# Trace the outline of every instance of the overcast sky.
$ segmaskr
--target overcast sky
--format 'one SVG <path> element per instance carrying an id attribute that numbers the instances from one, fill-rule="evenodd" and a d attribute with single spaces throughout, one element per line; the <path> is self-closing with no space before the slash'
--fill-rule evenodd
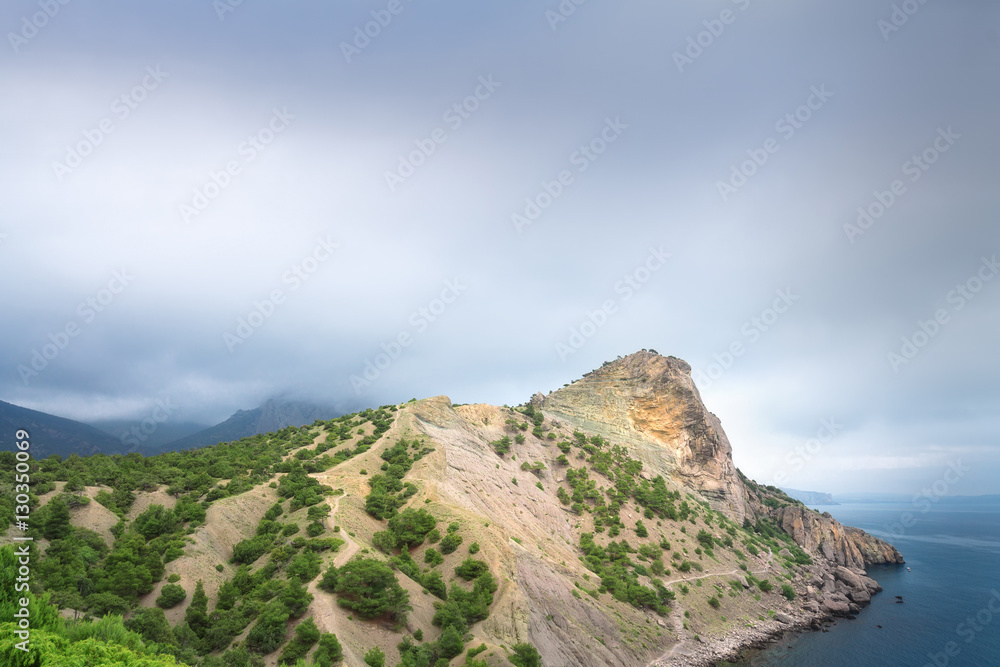
<path id="1" fill-rule="evenodd" d="M 173 402 L 177 419 L 213 423 L 276 394 L 288 394 L 349 409 L 446 393 L 456 402 L 521 403 L 537 390 L 550 391 L 615 357 L 648 347 L 690 362 L 704 399 L 728 431 L 737 465 L 759 481 L 825 491 L 887 491 L 915 494 L 937 482 L 949 494 L 1000 493 L 1000 278 L 992 261 L 1000 255 L 1000 5 L 982 0 L 911 3 L 853 0 L 796 6 L 772 0 L 431 3 L 412 0 L 330 3 L 181 0 L 163 3 L 9 0 L 0 9 L 0 146 L 1 399 L 75 419 L 144 419 L 159 399 Z"/>

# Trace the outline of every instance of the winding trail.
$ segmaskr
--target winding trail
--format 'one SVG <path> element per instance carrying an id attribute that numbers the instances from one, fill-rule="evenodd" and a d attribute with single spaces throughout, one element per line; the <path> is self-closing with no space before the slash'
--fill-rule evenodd
<path id="1" fill-rule="evenodd" d="M 308 592 L 313 595 L 312 608 L 312 616 L 321 632 L 329 632 L 342 637 L 344 632 L 341 626 L 342 615 L 337 613 L 337 607 L 334 601 L 335 596 L 317 587 L 321 576 L 314 579 L 307 588 Z M 345 540 L 345 544 L 337 553 L 332 562 L 337 568 L 341 567 L 355 555 L 360 549 L 359 545 L 343 529 L 339 533 L 333 534 Z M 325 519 L 328 530 L 332 531 L 340 501 L 346 494 L 336 498 L 333 503 L 330 515 Z M 349 652 L 348 648 L 344 646 L 345 654 Z M 354 655 L 354 663 L 360 658 Z"/>
<path id="2" fill-rule="evenodd" d="M 657 667 L 668 664 L 670 659 L 684 654 L 684 650 L 695 644 L 693 640 L 686 638 L 682 638 L 663 655 L 648 663 L 646 667 Z M 694 577 L 673 579 L 663 583 L 667 584 L 681 583 L 719 576 L 728 576 L 743 573 L 739 568 L 728 572 L 713 572 Z M 766 562 L 761 569 L 748 571 L 749 574 L 763 574 L 770 571 L 773 559 L 773 553 L 770 547 Z M 680 635 L 683 630 L 683 620 L 679 614 L 671 614 L 673 629 Z"/>

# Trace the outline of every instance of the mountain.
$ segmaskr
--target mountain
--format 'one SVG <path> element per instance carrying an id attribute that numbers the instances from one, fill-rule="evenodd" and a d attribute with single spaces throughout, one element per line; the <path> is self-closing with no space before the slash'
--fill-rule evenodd
<path id="1" fill-rule="evenodd" d="M 15 432 L 20 429 L 26 429 L 31 436 L 32 455 L 39 460 L 54 454 L 65 457 L 75 453 L 84 456 L 99 453 L 123 453 L 128 449 L 121 440 L 98 429 L 83 423 L 0 401 L 0 450 L 15 450 Z"/>
<path id="2" fill-rule="evenodd" d="M 329 419 L 337 414 L 333 408 L 319 406 L 308 403 L 272 398 L 256 408 L 249 410 L 239 410 L 226 420 L 218 424 L 191 434 L 162 444 L 157 449 L 164 452 L 176 451 L 213 445 L 222 442 L 228 442 L 259 434 L 277 431 L 289 426 L 300 426 L 311 423 L 318 419 Z"/>
<path id="3" fill-rule="evenodd" d="M 782 490 L 791 497 L 807 505 L 840 505 L 834 499 L 832 494 L 821 492 L 807 491 L 785 488 Z"/>
<path id="4" fill-rule="evenodd" d="M 62 538 L 64 509 L 35 508 L 32 518 L 60 548 L 34 536 L 59 562 L 42 561 L 43 587 L 64 605 L 98 615 L 139 605 L 124 622 L 190 665 L 252 664 L 248 651 L 274 666 L 281 657 L 314 657 L 335 645 L 344 665 L 359 667 L 384 652 L 386 665 L 444 665 L 468 650 L 465 664 L 487 667 L 534 664 L 590 667 L 709 666 L 794 629 L 818 629 L 835 617 L 852 618 L 881 589 L 864 568 L 904 562 L 894 546 L 806 507 L 776 487 L 758 484 L 736 469 L 722 422 L 705 408 L 686 362 L 643 350 L 605 365 L 551 394 L 537 394 L 522 406 L 456 405 L 442 395 L 319 421 L 298 408 L 303 426 L 232 440 L 268 423 L 279 425 L 295 410 L 277 404 L 237 413 L 211 436 L 228 443 L 157 457 L 123 459 L 116 467 L 90 458 L 36 472 L 43 504 L 73 481 L 66 501 L 76 533 Z M 81 566 L 96 592 L 82 598 L 76 583 Z M 130 557 L 142 566 L 120 566 Z"/>
<path id="5" fill-rule="evenodd" d="M 208 428 L 205 423 L 175 421 L 170 418 L 160 422 L 150 417 L 142 420 L 129 419 L 90 421 L 88 424 L 114 437 L 129 446 L 137 446 L 139 451 L 146 454 L 154 454 L 163 451 L 163 446 L 175 440 L 181 439 Z"/>

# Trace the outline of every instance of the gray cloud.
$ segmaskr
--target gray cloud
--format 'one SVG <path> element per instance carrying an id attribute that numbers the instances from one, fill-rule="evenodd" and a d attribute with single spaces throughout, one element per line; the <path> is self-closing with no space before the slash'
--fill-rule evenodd
<path id="1" fill-rule="evenodd" d="M 974 466 L 955 493 L 997 492 L 996 353 L 1000 280 L 988 283 L 959 311 L 948 295 L 1000 249 L 997 202 L 999 7 L 983 2 L 928 3 L 885 40 L 876 22 L 890 19 L 892 3 L 853 2 L 794 8 L 774 2 L 583 4 L 553 31 L 545 14 L 560 4 L 435 5 L 409 2 L 348 64 L 340 47 L 384 5 L 350 2 L 331 7 L 241 5 L 219 19 L 210 3 L 178 2 L 162 8 L 78 1 L 65 5 L 29 40 L 0 54 L 0 126 L 3 137 L 0 266 L 5 323 L 0 358 L 0 396 L 9 401 L 75 418 L 141 418 L 157 398 L 172 396 L 182 419 L 213 421 L 279 392 L 333 402 L 345 409 L 442 393 L 459 402 L 517 403 L 570 381 L 605 360 L 646 347 L 684 358 L 702 373 L 736 342 L 744 352 L 701 393 L 726 426 L 741 469 L 764 482 L 784 470 L 790 486 L 830 491 L 880 490 L 916 493 L 955 457 Z M 886 357 L 941 308 L 951 319 L 895 373 Z M 448 137 L 392 192 L 384 176 L 440 127 Z M 853 243 L 844 229 L 896 180 L 906 189 Z M 74 322 L 81 330 L 25 385 L 17 369 Z M 832 416 L 844 429 L 794 471 L 787 457 Z M 770 141 L 779 147 L 724 202 L 717 186 Z M 277 289 L 283 300 L 232 353 L 225 339 Z M 728 8 L 734 18 L 681 72 L 674 59 Z M 616 286 L 642 265 L 652 245 L 672 256 L 627 298 Z M 402 334 L 412 341 L 358 393 L 350 381 Z M 135 278 L 89 321 L 79 309 L 124 268 Z M 949 127 L 961 137 L 913 182 L 912 161 Z M 556 351 L 610 298 L 616 309 L 572 355 Z M 501 84 L 456 126 L 448 113 L 490 75 Z M 114 125 L 69 174 L 53 168 L 106 120 Z M 18 34 L 39 5 L 19 0 L 0 9 L 3 31 Z M 339 247 L 299 284 L 289 277 L 327 236 Z M 580 157 L 610 117 L 628 126 L 593 159 Z M 789 135 L 787 119 L 824 85 L 833 94 Z M 519 234 L 510 219 L 546 191 L 552 202 Z M 765 330 L 756 325 L 783 288 L 799 298 Z M 220 193 L 186 223 L 179 208 L 214 181 Z M 265 145 L 275 108 L 295 117 Z M 435 315 L 447 280 L 468 286 Z M 167 73 L 155 87 L 139 93 L 149 66 Z M 554 198 L 552 184 L 564 170 L 573 178 Z M 220 177 L 232 161 L 240 173 Z"/>

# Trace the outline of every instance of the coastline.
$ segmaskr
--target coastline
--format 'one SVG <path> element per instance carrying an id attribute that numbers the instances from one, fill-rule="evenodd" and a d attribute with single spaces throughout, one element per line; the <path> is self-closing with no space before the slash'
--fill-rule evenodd
<path id="1" fill-rule="evenodd" d="M 666 654 L 650 663 L 647 667 L 714 667 L 720 662 L 734 662 L 744 657 L 748 651 L 766 648 L 789 635 L 821 630 L 827 625 L 838 619 L 834 614 L 801 610 L 795 615 L 782 611 L 776 617 L 781 616 L 783 620 L 768 620 L 751 627 L 740 628 L 724 635 L 705 641 L 687 639 L 678 643 Z"/>
<path id="2" fill-rule="evenodd" d="M 796 604 L 788 603 L 774 613 L 772 618 L 747 627 L 736 628 L 717 636 L 702 638 L 686 637 L 673 646 L 669 651 L 649 663 L 646 667 L 713 667 L 721 662 L 735 662 L 746 657 L 747 652 L 768 647 L 788 635 L 820 630 L 839 619 L 853 620 L 870 604 L 872 597 L 882 591 L 882 587 L 863 570 L 854 570 L 827 562 L 813 564 L 808 571 L 799 574 L 798 587 L 806 588 Z"/>

